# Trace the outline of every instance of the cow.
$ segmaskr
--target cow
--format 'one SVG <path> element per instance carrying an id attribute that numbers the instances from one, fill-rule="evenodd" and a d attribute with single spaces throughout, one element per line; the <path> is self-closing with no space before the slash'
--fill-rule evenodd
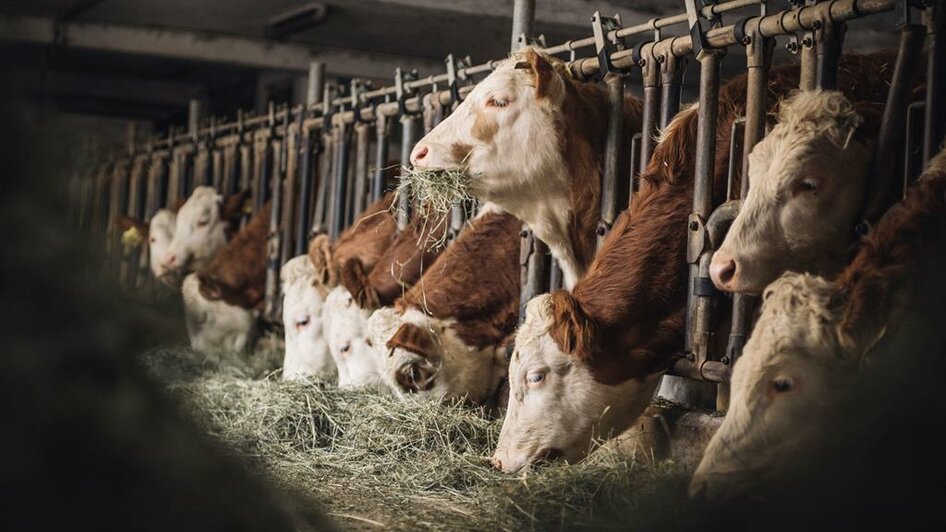
<path id="1" fill-rule="evenodd" d="M 470 191 L 480 200 L 492 202 L 529 225 L 539 239 L 546 243 L 562 268 L 565 288 L 571 288 L 588 267 L 595 253 L 601 191 L 600 185 L 609 109 L 607 91 L 598 84 L 577 82 L 570 77 L 564 63 L 533 48 L 514 53 L 473 89 L 454 112 L 418 142 L 413 149 L 410 160 L 415 167 L 462 170 L 472 178 Z M 628 96 L 624 103 L 625 139 L 640 129 L 642 107 L 638 99 Z"/>
<path id="2" fill-rule="evenodd" d="M 243 214 L 243 206 L 250 191 L 245 191 L 224 197 L 210 187 L 198 186 L 177 212 L 172 239 L 164 253 L 158 256 L 162 275 L 159 279 L 172 286 L 178 286 L 185 275 L 205 267 L 220 249 L 224 247 L 236 228 L 236 223 Z"/>
<path id="3" fill-rule="evenodd" d="M 282 372 L 283 380 L 300 380 L 312 377 L 326 379 L 336 374 L 335 364 L 329 352 L 327 343 L 323 335 L 324 320 L 323 311 L 325 296 L 324 288 L 315 285 L 314 270 L 307 255 L 301 255 L 287 261 L 280 270 L 280 281 L 284 299 L 282 307 L 285 336 L 285 354 Z"/>
<path id="4" fill-rule="evenodd" d="M 162 263 L 165 254 L 173 238 L 176 221 L 176 212 L 169 209 L 158 209 L 148 223 L 127 216 L 119 217 L 118 222 L 119 227 L 123 234 L 123 239 L 125 234 L 136 234 L 138 238 L 134 239 L 148 242 L 148 247 L 149 266 L 156 279 L 165 278 L 168 274 Z M 137 244 L 133 240 L 130 244 Z"/>
<path id="5" fill-rule="evenodd" d="M 258 311 L 229 304 L 221 300 L 210 300 L 201 293 L 198 273 L 191 273 L 185 277 L 181 287 L 185 314 L 185 324 L 191 347 L 196 350 L 207 352 L 241 352 L 252 345 L 257 333 L 257 324 Z"/>
<path id="6" fill-rule="evenodd" d="M 640 175 L 640 189 L 605 240 L 589 270 L 570 292 L 560 291 L 540 296 L 527 304 L 525 323 L 517 334 L 509 371 L 510 398 L 493 463 L 505 472 L 520 472 L 539 460 L 559 457 L 571 463 L 587 455 L 593 438 L 604 438 L 627 429 L 646 407 L 661 374 L 675 359 L 683 346 L 687 296 L 686 229 L 692 202 L 694 163 L 699 109 L 695 106 L 683 110 L 666 126 L 645 171 Z M 725 200 L 732 122 L 745 113 L 747 78 L 744 74 L 720 87 L 715 162 L 712 190 L 714 205 Z M 798 69 L 793 65 L 770 70 L 767 100 L 772 107 L 798 84 Z M 874 78 L 877 69 L 843 70 L 841 85 L 858 86 L 862 92 L 885 82 Z M 851 67 L 862 59 L 846 58 L 841 66 Z"/>
<path id="7" fill-rule="evenodd" d="M 395 196 L 394 192 L 389 192 L 376 202 L 369 206 L 353 224 L 339 235 L 338 239 L 333 243 L 326 234 L 317 235 L 310 243 L 308 254 L 315 271 L 316 282 L 330 289 L 338 285 L 340 268 L 351 258 L 358 258 L 366 270 L 370 270 L 377 262 L 382 254 L 390 245 L 395 237 L 396 229 L 396 222 L 392 213 L 392 205 Z"/>
<path id="8" fill-rule="evenodd" d="M 408 226 L 400 232 L 388 248 L 381 254 L 373 268 L 366 273 L 361 258 L 349 257 L 340 271 L 341 284 L 333 289 L 325 302 L 325 334 L 330 351 L 338 367 L 340 388 L 368 387 L 378 389 L 380 385 L 380 358 L 368 334 L 367 322 L 373 311 L 383 305 L 389 305 L 415 283 L 425 269 L 431 267 L 439 255 L 448 228 L 444 217 L 428 217 L 418 210 Z"/>
<path id="9" fill-rule="evenodd" d="M 383 381 L 395 395 L 430 401 L 451 401 L 462 400 L 475 405 L 491 405 L 506 371 L 505 341 L 513 334 L 517 321 L 520 281 L 518 255 L 521 222 L 495 205 L 485 204 L 479 213 L 409 291 L 391 307 L 379 308 L 369 319 L 369 333 L 381 360 Z"/>
<path id="10" fill-rule="evenodd" d="M 831 274 L 843 266 L 849 246 L 855 235 L 854 228 L 862 212 L 876 131 L 848 98 L 838 91 L 801 91 L 781 104 L 777 125 L 749 154 L 749 178 L 752 186 L 724 241 L 713 257 L 710 270 L 714 284 L 721 290 L 757 293 L 786 269 Z"/>
<path id="11" fill-rule="evenodd" d="M 750 486 L 756 478 L 774 472 L 823 428 L 809 423 L 819 406 L 835 404 L 845 386 L 871 356 L 871 348 L 885 337 L 895 335 L 911 302 L 919 273 L 930 269 L 931 260 L 941 256 L 946 237 L 946 150 L 935 156 L 919 182 L 910 188 L 905 199 L 889 210 L 867 236 L 854 259 L 834 281 L 805 273 L 788 272 L 765 289 L 761 313 L 753 333 L 736 365 L 732 376 L 730 406 L 726 418 L 710 442 L 691 482 L 690 492 L 718 499 L 738 494 Z"/>

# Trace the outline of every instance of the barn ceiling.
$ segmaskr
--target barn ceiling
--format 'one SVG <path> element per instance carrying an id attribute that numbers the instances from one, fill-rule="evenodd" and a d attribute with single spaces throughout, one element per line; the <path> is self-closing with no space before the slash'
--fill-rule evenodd
<path id="1" fill-rule="evenodd" d="M 330 74 L 345 79 L 353 76 L 375 78 L 380 84 L 396 66 L 417 67 L 423 75 L 438 71 L 446 54 L 470 55 L 475 62 L 503 56 L 509 46 L 513 0 L 265 0 L 6 0 L 0 4 L 0 69 L 18 72 L 17 86 L 63 109 L 143 118 L 161 124 L 182 121 L 186 100 L 195 96 L 209 103 L 212 114 L 231 114 L 235 108 L 259 106 L 266 97 L 289 99 L 301 73 L 299 57 L 312 56 L 326 60 Z M 589 19 L 591 12 L 620 13 L 627 25 L 683 10 L 682 0 L 537 0 L 536 33 L 545 35 L 549 44 L 590 35 Z M 860 50 L 890 44 L 889 19 L 853 24 L 848 44 Z M 307 28 L 284 35 L 274 35 L 271 23 L 311 5 L 319 14 Z M 86 27 L 86 34 L 103 33 L 101 39 L 84 42 L 78 30 L 44 42 L 42 31 L 29 33 L 24 27 L 50 28 L 55 20 Z M 741 70 L 742 59 L 727 58 L 727 67 L 732 71 Z M 263 53 L 242 53 L 244 43 Z M 116 30 L 132 30 L 130 36 Z M 182 38 L 190 48 L 182 49 Z"/>

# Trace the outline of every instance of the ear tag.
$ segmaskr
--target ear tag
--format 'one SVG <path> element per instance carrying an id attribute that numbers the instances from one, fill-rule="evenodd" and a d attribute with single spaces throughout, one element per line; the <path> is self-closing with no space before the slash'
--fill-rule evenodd
<path id="1" fill-rule="evenodd" d="M 246 215 L 248 215 L 252 214 L 253 210 L 253 202 L 251 198 L 247 198 L 244 202 L 242 208 L 242 213 Z"/>
<path id="2" fill-rule="evenodd" d="M 135 227 L 131 227 L 123 233 L 121 239 L 122 244 L 126 251 L 129 251 L 141 245 L 144 240 L 140 231 Z"/>

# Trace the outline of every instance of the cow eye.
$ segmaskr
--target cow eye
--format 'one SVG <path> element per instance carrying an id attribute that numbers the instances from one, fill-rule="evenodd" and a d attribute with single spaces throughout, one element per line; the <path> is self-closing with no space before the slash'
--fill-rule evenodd
<path id="1" fill-rule="evenodd" d="M 783 393 L 791 391 L 794 387 L 794 384 L 791 378 L 787 377 L 777 377 L 771 381 L 772 389 L 777 393 Z"/>
<path id="2" fill-rule="evenodd" d="M 149 240 L 149 242 L 153 244 L 154 242 L 155 244 L 156 239 L 155 237 L 151 237 Z"/>
<path id="3" fill-rule="evenodd" d="M 209 224 L 210 219 L 199 219 L 196 225 L 200 228 L 205 227 Z"/>
<path id="4" fill-rule="evenodd" d="M 304 318 L 296 321 L 296 328 L 299 329 L 304 327 L 308 325 L 311 319 L 307 316 Z"/>
<path id="5" fill-rule="evenodd" d="M 530 370 L 526 376 L 527 385 L 531 388 L 537 387 L 542 384 L 545 380 L 546 375 L 544 371 L 538 370 Z"/>
<path id="6" fill-rule="evenodd" d="M 814 178 L 804 178 L 797 182 L 796 187 L 798 192 L 807 193 L 813 193 L 818 191 L 819 185 L 819 181 Z"/>
<path id="7" fill-rule="evenodd" d="M 351 350 L 351 342 L 347 342 L 341 346 L 340 351 L 341 353 L 346 354 Z"/>
<path id="8" fill-rule="evenodd" d="M 509 100 L 504 98 L 494 96 L 489 98 L 486 104 L 488 107 L 503 108 L 509 106 Z"/>

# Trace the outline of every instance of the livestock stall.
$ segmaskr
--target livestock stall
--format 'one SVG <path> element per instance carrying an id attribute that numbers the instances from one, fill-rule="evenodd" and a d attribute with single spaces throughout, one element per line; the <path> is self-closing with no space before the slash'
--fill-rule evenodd
<path id="1" fill-rule="evenodd" d="M 946 36 L 946 3 L 940 0 L 791 0 L 783 10 L 764 0 L 734 0 L 711 3 L 684 0 L 685 12 L 624 26 L 620 17 L 590 12 L 589 35 L 550 45 L 533 34 L 534 1 L 516 0 L 511 52 L 530 47 L 561 60 L 574 80 L 605 83 L 610 99 L 596 234 L 599 247 L 642 187 L 637 178 L 648 168 L 661 135 L 684 107 L 686 88 L 695 89 L 698 112 L 691 205 L 680 234 L 685 241 L 686 293 L 685 339 L 675 349 L 666 374 L 681 378 L 680 391 L 665 393 L 692 408 L 727 412 L 732 369 L 749 338 L 759 297 L 746 293 L 724 294 L 713 283 L 710 263 L 750 190 L 749 153 L 767 134 L 774 49 L 781 44 L 799 68 L 798 90 L 837 90 L 847 22 L 892 13 L 900 44 L 890 66 L 891 81 L 885 95 L 869 177 L 856 231 L 864 235 L 895 200 L 881 193 L 894 187 L 902 196 L 946 140 Z M 242 224 L 269 205 L 263 322 L 282 328 L 280 269 L 293 257 L 305 254 L 314 238 L 324 234 L 333 242 L 388 190 L 397 187 L 396 230 L 405 231 L 421 203 L 390 174 L 409 174 L 412 151 L 422 136 L 434 130 L 506 57 L 474 64 L 458 50 L 444 59 L 443 71 L 422 77 L 407 64 L 395 71 L 389 85 L 377 87 L 359 78 L 339 86 L 326 80 L 325 63 L 311 63 L 304 105 L 268 105 L 265 113 L 242 112 L 234 119 L 200 119 L 199 103 L 191 104 L 189 125 L 129 146 L 121 156 L 105 156 L 72 177 L 69 189 L 74 224 L 99 239 L 109 258 L 109 265 L 128 292 L 156 291 L 147 246 L 135 245 L 135 233 L 118 228 L 122 216 L 147 221 L 159 210 L 180 205 L 197 186 L 211 186 L 226 195 L 250 189 Z M 563 272 L 550 257 L 549 248 L 524 224 L 520 244 L 521 283 L 520 322 L 530 299 L 563 286 Z M 723 57 L 736 48 L 745 59 L 745 113 L 734 118 L 726 131 L 719 130 L 719 109 Z M 693 436 L 668 427 L 659 413 L 644 421 L 675 438 L 688 437 L 702 445 L 720 421 L 716 414 L 697 419 Z M 628 92 L 641 96 L 641 131 L 625 135 L 623 106 Z M 448 243 L 456 239 L 477 207 L 467 202 L 450 207 Z M 722 167 L 727 184 L 724 197 L 714 197 L 714 183 Z M 697 65 L 698 80 L 684 80 L 688 62 Z M 912 66 L 925 47 L 926 58 L 920 72 Z M 700 395 L 709 388 L 716 394 L 711 401 Z"/>

